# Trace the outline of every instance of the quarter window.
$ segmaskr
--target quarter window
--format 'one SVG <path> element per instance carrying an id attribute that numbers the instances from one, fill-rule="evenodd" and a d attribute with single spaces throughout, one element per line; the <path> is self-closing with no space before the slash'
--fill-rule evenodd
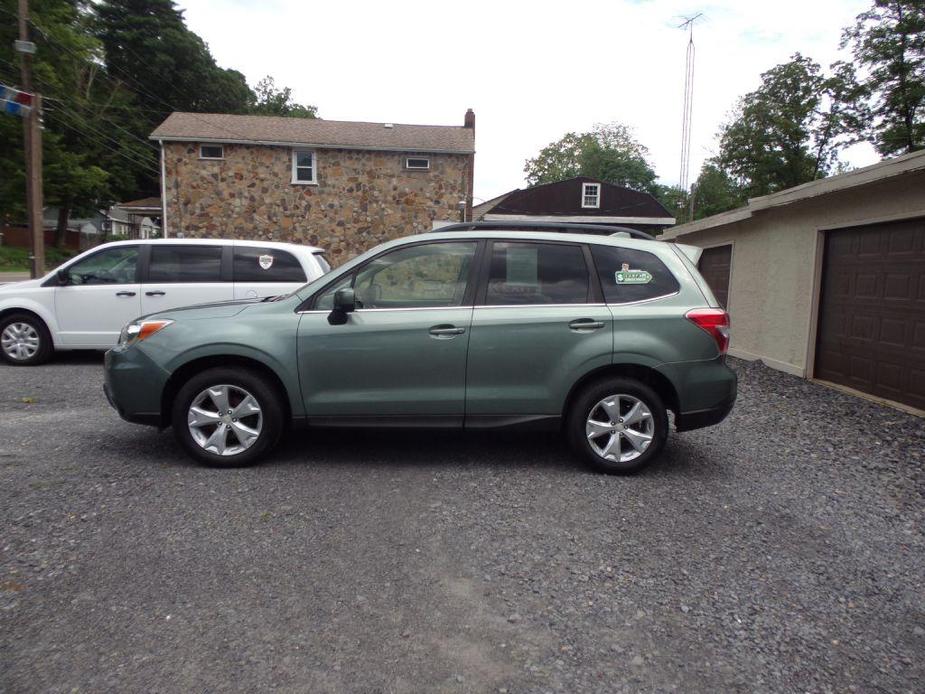
<path id="1" fill-rule="evenodd" d="M 317 183 L 316 153 L 311 150 L 294 150 L 292 153 L 292 184 L 312 184 Z"/>
<path id="2" fill-rule="evenodd" d="M 590 288 L 589 275 L 583 252 L 579 246 L 559 244 L 545 244 L 497 242 L 493 244 L 486 300 L 486 305 L 570 304 L 588 302 Z"/>
<path id="3" fill-rule="evenodd" d="M 236 247 L 234 252 L 233 277 L 235 282 L 305 282 L 307 277 L 300 263 L 292 253 L 274 248 L 244 247 Z"/>
<path id="4" fill-rule="evenodd" d="M 136 275 L 138 252 L 138 246 L 118 246 L 98 252 L 89 257 L 70 266 L 67 270 L 70 284 L 77 285 L 125 284 L 138 282 Z"/>
<path id="5" fill-rule="evenodd" d="M 592 183 L 582 183 L 582 208 L 600 208 L 600 184 Z"/>
<path id="6" fill-rule="evenodd" d="M 625 303 L 650 299 L 673 294 L 681 289 L 677 279 L 655 254 L 644 251 L 626 248 L 597 245 L 591 245 L 592 254 L 599 276 L 605 299 L 610 304 Z"/>
<path id="7" fill-rule="evenodd" d="M 152 245 L 148 283 L 201 283 L 222 281 L 221 268 L 222 246 L 176 246 Z"/>
<path id="8" fill-rule="evenodd" d="M 223 159 L 223 145 L 200 145 L 200 159 Z"/>

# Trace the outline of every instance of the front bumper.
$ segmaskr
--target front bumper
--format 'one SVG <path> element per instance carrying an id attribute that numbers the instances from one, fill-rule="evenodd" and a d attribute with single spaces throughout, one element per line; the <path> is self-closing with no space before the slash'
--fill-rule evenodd
<path id="1" fill-rule="evenodd" d="M 123 419 L 130 422 L 161 427 L 166 426 L 162 416 L 161 399 L 168 374 L 158 366 L 137 346 L 118 346 L 104 353 L 104 382 L 103 389 L 109 403 Z"/>

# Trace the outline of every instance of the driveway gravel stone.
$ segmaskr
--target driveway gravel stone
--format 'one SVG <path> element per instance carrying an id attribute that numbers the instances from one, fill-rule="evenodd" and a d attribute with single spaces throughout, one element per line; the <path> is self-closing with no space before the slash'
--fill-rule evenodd
<path id="1" fill-rule="evenodd" d="M 728 420 L 713 428 L 672 436 L 661 461 L 635 477 L 608 477 L 589 472 L 574 461 L 558 437 L 537 434 L 343 431 L 292 433 L 271 462 L 256 468 L 223 471 L 195 467 L 182 454 L 169 434 L 122 422 L 104 402 L 100 355 L 77 353 L 38 368 L 0 368 L 0 690 L 8 692 L 136 691 L 487 692 L 921 692 L 925 677 L 925 421 L 755 364 L 734 363 L 740 377 L 740 399 Z"/>

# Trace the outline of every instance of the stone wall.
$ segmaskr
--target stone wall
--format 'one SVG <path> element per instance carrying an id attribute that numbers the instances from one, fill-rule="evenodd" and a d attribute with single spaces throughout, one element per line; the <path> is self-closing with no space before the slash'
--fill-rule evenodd
<path id="1" fill-rule="evenodd" d="M 165 147 L 167 225 L 169 236 L 263 239 L 323 246 L 331 263 L 337 265 L 383 241 L 415 233 L 430 231 L 434 220 L 459 220 L 459 202 L 467 199 L 469 155 L 427 154 L 432 167 L 426 171 L 404 170 L 405 153 L 331 149 L 316 149 L 317 185 L 291 184 L 291 148 L 283 147 L 224 144 L 224 160 L 199 160 L 197 143 L 166 142 Z"/>

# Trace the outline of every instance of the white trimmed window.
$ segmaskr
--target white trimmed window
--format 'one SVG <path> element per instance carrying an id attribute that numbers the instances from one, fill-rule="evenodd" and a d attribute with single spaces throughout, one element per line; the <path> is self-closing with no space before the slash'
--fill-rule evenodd
<path id="1" fill-rule="evenodd" d="M 427 157 L 405 157 L 405 168 L 409 170 L 430 170 L 430 159 Z"/>
<path id="2" fill-rule="evenodd" d="M 291 183 L 306 185 L 317 184 L 317 175 L 316 154 L 314 150 L 292 150 L 292 178 Z"/>
<path id="3" fill-rule="evenodd" d="M 582 208 L 600 208 L 600 184 L 594 183 L 582 183 Z"/>
<path id="4" fill-rule="evenodd" d="M 201 144 L 199 148 L 199 158 L 204 159 L 219 160 L 224 158 L 223 153 L 223 145 L 219 144 Z"/>

